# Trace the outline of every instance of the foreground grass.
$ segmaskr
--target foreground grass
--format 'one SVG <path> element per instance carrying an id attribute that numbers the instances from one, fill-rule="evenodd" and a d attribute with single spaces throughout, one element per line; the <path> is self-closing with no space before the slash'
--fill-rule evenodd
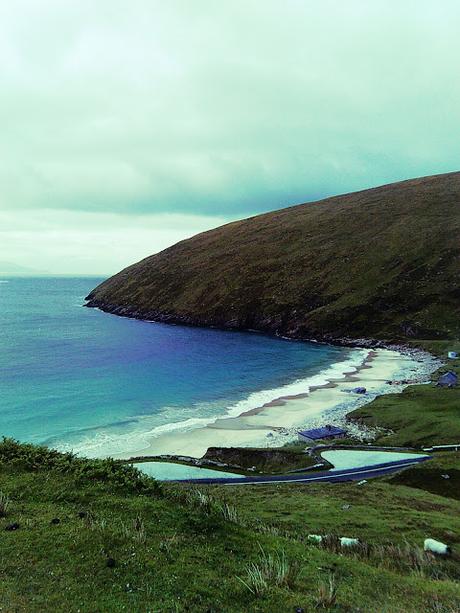
<path id="1" fill-rule="evenodd" d="M 418 568 L 396 568 L 360 557 L 317 547 L 300 538 L 315 530 L 342 530 L 352 517 L 357 530 L 360 512 L 354 505 L 362 506 L 361 525 L 368 525 L 363 536 L 393 539 L 398 505 L 405 516 L 404 533 L 415 545 L 423 533 L 443 537 L 449 529 L 458 532 L 458 502 L 430 495 L 428 502 L 415 494 L 410 504 L 409 488 L 376 483 L 365 489 L 350 486 L 329 488 L 291 487 L 210 488 L 199 491 L 184 486 L 160 486 L 131 469 L 109 461 L 85 461 L 6 441 L 0 445 L 0 489 L 11 502 L 6 517 L 1 518 L 0 610 L 10 612 L 76 611 L 257 612 L 285 613 L 299 607 L 311 612 L 319 603 L 333 611 L 450 612 L 460 607 L 456 565 L 433 562 L 423 572 Z M 344 499 L 350 500 L 353 487 L 357 495 L 349 514 L 339 510 Z M 385 516 L 384 492 L 391 487 L 394 493 L 389 514 Z M 383 515 L 369 518 L 369 509 L 378 499 Z M 4 529 L 17 522 L 18 530 Z M 277 521 L 281 530 L 272 528 Z"/>
<path id="2" fill-rule="evenodd" d="M 400 485 L 404 485 L 460 501 L 460 452 L 442 452 L 435 455 L 433 459 L 429 462 L 421 464 L 397 474 L 390 479 L 391 483 Z"/>
<path id="3" fill-rule="evenodd" d="M 401 545 L 407 542 L 423 547 L 424 538 L 431 537 L 450 543 L 460 549 L 460 502 L 456 498 L 458 492 L 454 489 L 451 497 L 437 495 L 423 489 L 398 484 L 407 474 L 428 471 L 431 461 L 414 468 L 383 479 L 374 479 L 361 486 L 354 482 L 333 484 L 282 484 L 274 486 L 260 485 L 256 487 L 234 486 L 227 489 L 223 486 L 213 486 L 213 494 L 225 500 L 230 499 L 244 518 L 258 517 L 263 523 L 277 528 L 284 534 L 303 539 L 306 534 L 335 534 L 359 539 L 368 543 L 379 544 L 391 543 Z M 443 456 L 438 467 L 436 459 L 430 469 L 450 473 L 449 467 L 460 465 L 460 453 Z"/>

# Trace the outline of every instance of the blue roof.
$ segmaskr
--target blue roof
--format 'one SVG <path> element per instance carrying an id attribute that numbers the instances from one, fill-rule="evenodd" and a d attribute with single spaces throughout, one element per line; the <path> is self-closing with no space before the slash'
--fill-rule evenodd
<path id="1" fill-rule="evenodd" d="M 452 371 L 448 371 L 448 372 L 442 375 L 439 379 L 439 383 L 445 383 L 450 384 L 450 383 L 454 384 L 457 383 L 458 379 L 457 375 L 453 372 Z"/>
<path id="2" fill-rule="evenodd" d="M 313 439 L 319 439 L 331 436 L 338 436 L 344 434 L 346 434 L 346 430 L 334 426 L 326 425 L 326 426 L 314 429 L 302 431 L 299 432 L 300 435 Z"/>

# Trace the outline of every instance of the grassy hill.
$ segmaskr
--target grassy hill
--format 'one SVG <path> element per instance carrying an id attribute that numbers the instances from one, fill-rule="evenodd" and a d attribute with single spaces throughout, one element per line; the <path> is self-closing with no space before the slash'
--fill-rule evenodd
<path id="1" fill-rule="evenodd" d="M 198 325 L 212 325 L 229 328 L 254 329 L 296 337 L 312 337 L 326 339 L 370 337 L 391 340 L 451 338 L 458 336 L 460 323 L 460 176 L 459 172 L 406 181 L 284 209 L 226 225 L 181 242 L 126 269 L 107 280 L 90 293 L 88 305 L 121 315 Z"/>
<path id="2" fill-rule="evenodd" d="M 460 502 L 444 492 L 431 493 L 418 489 L 424 485 L 413 475 L 414 487 L 379 479 L 362 487 L 352 484 L 302 486 L 296 485 L 245 487 L 204 486 L 199 490 L 181 485 L 162 485 L 113 460 L 87 460 L 7 440 L 0 444 L 0 580 L 0 609 L 8 613 L 81 612 L 248 613 L 310 611 L 410 613 L 452 613 L 460 609 L 458 558 L 438 559 L 425 555 L 420 548 L 426 535 L 448 541 L 458 550 L 460 529 Z M 323 547 L 308 542 L 309 532 L 360 538 L 361 546 L 344 552 L 332 537 Z M 449 473 L 458 459 L 445 454 L 438 470 Z"/>

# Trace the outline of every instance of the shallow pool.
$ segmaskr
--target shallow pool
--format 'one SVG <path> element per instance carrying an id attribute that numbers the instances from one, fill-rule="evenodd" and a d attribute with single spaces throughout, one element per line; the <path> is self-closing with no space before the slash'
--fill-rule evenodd
<path id="1" fill-rule="evenodd" d="M 194 479 L 217 478 L 241 478 L 243 475 L 232 473 L 185 465 L 166 462 L 145 462 L 134 464 L 134 467 L 146 474 L 159 480 L 171 480 Z"/>
<path id="2" fill-rule="evenodd" d="M 424 457 L 430 457 L 426 454 L 422 454 L 398 452 L 378 451 L 372 450 L 331 450 L 322 452 L 321 456 L 332 464 L 335 470 L 342 470 L 372 466 L 385 463 L 395 462 L 412 458 L 414 459 Z"/>

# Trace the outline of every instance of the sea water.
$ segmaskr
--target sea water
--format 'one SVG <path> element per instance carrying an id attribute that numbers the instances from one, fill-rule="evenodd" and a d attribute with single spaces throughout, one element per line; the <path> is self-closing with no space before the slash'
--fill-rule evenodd
<path id="1" fill-rule="evenodd" d="M 196 479 L 219 478 L 240 478 L 245 476 L 241 474 L 228 472 L 198 467 L 167 462 L 158 462 L 153 462 L 134 463 L 134 467 L 138 469 L 142 472 L 158 480 L 181 480 Z"/>
<path id="2" fill-rule="evenodd" d="M 89 278 L 2 278 L 0 282 L 0 434 L 24 441 L 39 443 L 89 456 L 103 456 L 128 451 L 134 454 L 144 448 L 153 435 L 168 431 L 184 431 L 209 423 L 216 418 L 235 415 L 283 395 L 306 392 L 311 384 L 325 383 L 325 374 L 341 373 L 362 362 L 362 351 L 319 344 L 289 341 L 254 333 L 232 332 L 161 324 L 117 317 L 84 307 L 84 297 L 103 279 Z"/>

